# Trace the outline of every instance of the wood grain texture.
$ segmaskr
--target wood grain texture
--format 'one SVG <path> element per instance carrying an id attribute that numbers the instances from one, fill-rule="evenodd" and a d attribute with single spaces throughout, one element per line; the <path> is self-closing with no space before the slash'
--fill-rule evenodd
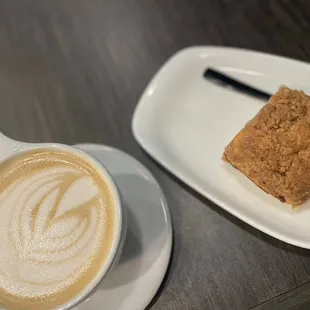
<path id="1" fill-rule="evenodd" d="M 151 310 L 249 309 L 310 281 L 310 252 L 282 243 L 250 227 L 193 192 L 161 168 L 142 151 L 134 140 L 130 129 L 132 112 L 142 91 L 156 71 L 173 53 L 186 46 L 213 44 L 254 49 L 309 61 L 310 57 L 310 5 L 309 1 L 210 0 L 44 0 L 0 0 L 0 129 L 13 138 L 26 141 L 53 141 L 71 144 L 81 142 L 92 142 L 108 144 L 122 149 L 136 157 L 150 169 L 161 184 L 171 209 L 175 233 L 174 253 L 170 271 L 160 293 L 150 306 Z"/>
<path id="2" fill-rule="evenodd" d="M 250 309 L 253 310 L 280 310 L 284 309 L 297 310 L 309 310 L 310 300 L 310 293 L 309 295 L 310 287 L 310 282 L 305 284 L 279 296 L 269 301 L 263 303 Z"/>

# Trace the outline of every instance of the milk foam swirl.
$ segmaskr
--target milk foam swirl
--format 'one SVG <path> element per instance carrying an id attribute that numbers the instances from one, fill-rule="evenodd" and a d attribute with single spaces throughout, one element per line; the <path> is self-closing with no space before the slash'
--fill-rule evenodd
<path id="1" fill-rule="evenodd" d="M 20 298 L 25 304 L 29 303 L 34 310 L 34 305 L 49 299 L 65 300 L 68 296 L 81 290 L 94 276 L 101 264 L 104 256 L 108 250 L 111 227 L 108 206 L 110 202 L 109 192 L 101 177 L 82 160 L 65 153 L 52 153 L 44 150 L 7 164 L 0 169 L 1 176 L 0 205 L 0 303 L 9 303 Z"/>

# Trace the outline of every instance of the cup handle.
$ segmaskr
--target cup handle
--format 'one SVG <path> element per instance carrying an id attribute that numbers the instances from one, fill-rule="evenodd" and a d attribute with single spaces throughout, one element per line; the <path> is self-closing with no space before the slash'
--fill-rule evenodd
<path id="1" fill-rule="evenodd" d="M 26 143 L 21 142 L 11 139 L 6 136 L 1 132 L 0 133 L 0 160 L 9 155 L 18 151 L 22 150 L 24 145 L 26 145 Z"/>

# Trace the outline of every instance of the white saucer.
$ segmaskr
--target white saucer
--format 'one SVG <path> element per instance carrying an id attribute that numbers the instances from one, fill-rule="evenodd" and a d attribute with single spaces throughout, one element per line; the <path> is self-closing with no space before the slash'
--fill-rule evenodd
<path id="1" fill-rule="evenodd" d="M 100 289 L 86 302 L 73 309 L 78 310 L 144 310 L 151 301 L 159 288 L 164 277 L 169 263 L 172 245 L 172 228 L 169 210 L 162 192 L 157 182 L 147 169 L 132 157 L 121 151 L 107 146 L 90 144 L 80 144 L 75 146 L 89 153 L 104 164 L 112 175 L 120 190 L 127 209 L 128 232 L 123 252 L 119 264 L 110 273 Z"/>

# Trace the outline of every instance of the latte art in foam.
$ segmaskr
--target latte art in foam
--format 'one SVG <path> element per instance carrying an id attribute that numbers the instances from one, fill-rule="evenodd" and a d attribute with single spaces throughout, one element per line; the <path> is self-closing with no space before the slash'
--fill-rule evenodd
<path id="1" fill-rule="evenodd" d="M 68 301 L 82 290 L 96 275 L 109 251 L 114 234 L 115 217 L 113 199 L 104 178 L 91 163 L 79 156 L 69 153 L 45 149 L 25 153 L 0 165 L 0 300 L 0 304 L 7 308 L 36 309 L 48 309 Z"/>

